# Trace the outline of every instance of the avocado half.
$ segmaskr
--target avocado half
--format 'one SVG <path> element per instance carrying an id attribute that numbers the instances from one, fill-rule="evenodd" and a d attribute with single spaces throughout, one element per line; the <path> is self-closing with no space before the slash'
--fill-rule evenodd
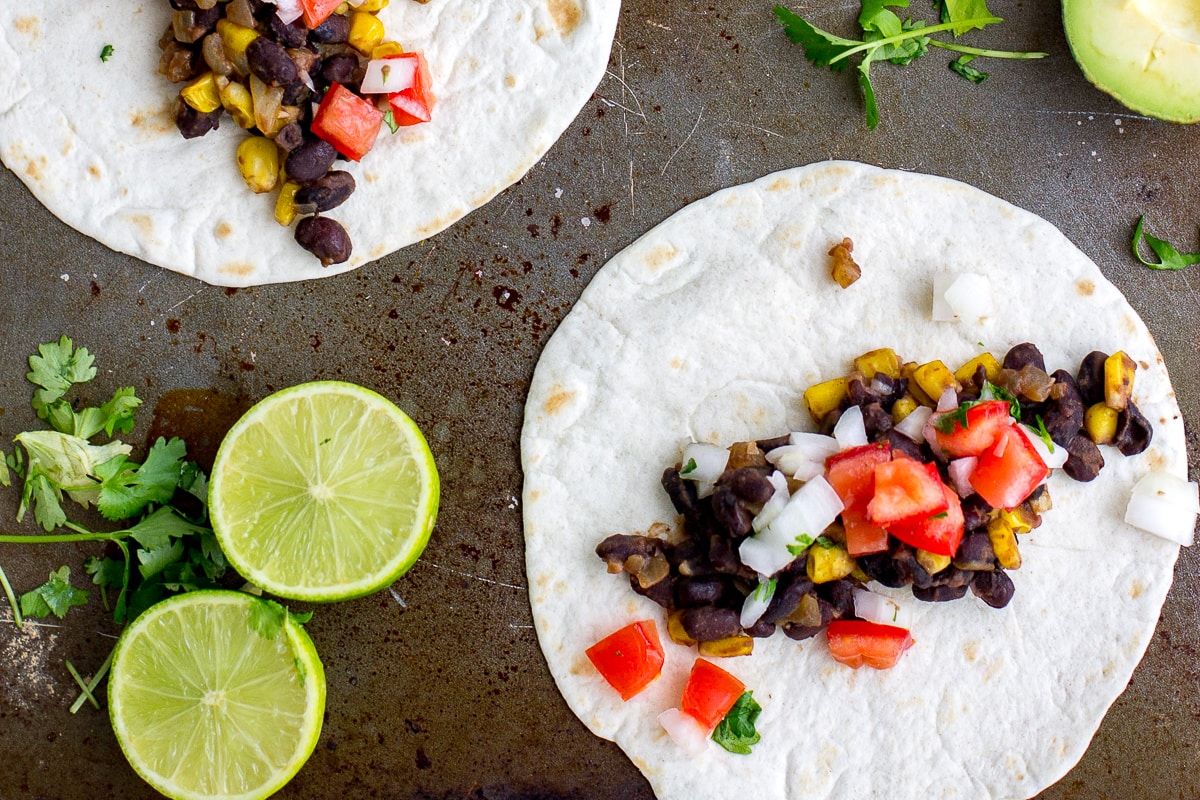
<path id="1" fill-rule="evenodd" d="M 1200 122 L 1200 0 L 1063 0 L 1063 13 L 1066 36 L 1074 56 L 1087 79 L 1134 111 L 1173 122 Z"/>

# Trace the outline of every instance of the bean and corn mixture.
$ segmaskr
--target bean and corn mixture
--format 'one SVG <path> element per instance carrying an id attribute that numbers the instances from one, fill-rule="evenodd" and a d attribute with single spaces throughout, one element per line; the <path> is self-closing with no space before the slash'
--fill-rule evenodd
<path id="1" fill-rule="evenodd" d="M 170 0 L 173 20 L 161 38 L 159 72 L 181 86 L 173 117 L 183 138 L 196 138 L 218 128 L 225 113 L 250 134 L 237 148 L 237 167 L 248 186 L 256 193 L 277 192 L 274 217 L 284 227 L 296 222 L 295 240 L 327 266 L 348 260 L 353 250 L 349 234 L 340 223 L 322 214 L 344 203 L 356 188 L 352 174 L 335 168 L 339 158 L 360 159 L 370 147 L 382 123 L 392 128 L 428 120 L 427 78 L 420 54 L 406 54 L 397 42 L 385 40 L 385 29 L 377 14 L 389 0 L 360 0 L 354 3 L 319 0 Z M 420 61 L 406 99 L 390 93 L 364 94 L 361 85 L 372 61 L 411 57 Z M 386 80 L 389 66 L 381 67 Z"/>
<path id="2" fill-rule="evenodd" d="M 742 562 L 738 549 L 756 531 L 754 520 L 775 493 L 771 452 L 789 443 L 786 435 L 772 439 L 737 443 L 728 448 L 728 462 L 707 497 L 686 476 L 694 464 L 678 464 L 665 470 L 661 482 L 683 522 L 681 533 L 660 523 L 646 535 L 613 534 L 595 549 L 611 573 L 626 572 L 632 588 L 667 609 L 669 636 L 679 644 L 696 644 L 702 656 L 733 656 L 751 653 L 755 638 L 771 636 L 778 628 L 795 641 L 814 637 L 834 620 L 855 618 L 854 593 L 872 580 L 891 588 L 909 587 L 917 599 L 934 603 L 962 598 L 969 590 L 989 606 L 1002 609 L 1013 596 L 1014 586 L 1006 571 L 1020 567 L 1018 536 L 1040 526 L 1052 500 L 1041 478 L 1035 475 L 1036 488 L 1008 508 L 995 508 L 969 487 L 957 490 L 952 505 L 961 507 L 960 542 L 952 555 L 940 555 L 912 546 L 889 532 L 879 551 L 852 556 L 847 541 L 848 509 L 801 550 L 787 548 L 797 557 L 773 575 L 762 575 Z M 1066 449 L 1062 471 L 1079 482 L 1095 479 L 1105 461 L 1098 445 L 1110 445 L 1126 456 L 1142 452 L 1150 443 L 1152 428 L 1131 398 L 1136 365 L 1125 353 L 1090 352 L 1074 374 L 1061 369 L 1048 374 L 1039 348 L 1026 342 L 1013 348 L 1000 360 L 985 352 L 953 371 L 941 361 L 904 363 L 891 349 L 874 350 L 855 359 L 852 373 L 808 388 L 803 399 L 820 432 L 831 433 L 847 408 L 858 406 L 870 448 L 888 449 L 896 461 L 906 457 L 935 467 L 942 482 L 951 487 L 950 455 L 937 444 L 943 440 L 934 430 L 964 435 L 969 431 L 953 426 L 983 399 L 1003 398 L 1018 418 L 1039 429 L 1048 446 Z M 950 389 L 956 409 L 930 414 L 924 430 L 932 441 L 905 434 L 896 428 L 920 407 L 936 408 Z M 767 609 L 749 626 L 742 625 L 747 597 L 770 584 Z M 830 479 L 835 455 L 826 460 L 823 473 Z M 931 516 L 932 527 L 947 513 Z"/>

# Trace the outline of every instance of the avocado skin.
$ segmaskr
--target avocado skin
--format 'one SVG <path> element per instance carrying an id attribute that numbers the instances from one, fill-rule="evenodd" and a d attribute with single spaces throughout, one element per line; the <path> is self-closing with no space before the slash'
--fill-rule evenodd
<path id="1" fill-rule="evenodd" d="M 1073 56 L 1090 82 L 1136 112 L 1168 121 L 1186 123 L 1200 121 L 1200 6 L 1193 0 L 1063 0 L 1064 28 Z"/>

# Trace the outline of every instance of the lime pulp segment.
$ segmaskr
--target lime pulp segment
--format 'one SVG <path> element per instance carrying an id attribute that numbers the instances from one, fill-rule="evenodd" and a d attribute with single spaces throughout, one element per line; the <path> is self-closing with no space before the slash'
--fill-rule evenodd
<path id="1" fill-rule="evenodd" d="M 250 624 L 255 605 L 266 606 L 266 602 L 237 591 L 201 591 L 177 595 L 150 608 L 125 630 L 115 650 L 109 685 L 110 716 L 116 736 L 131 766 L 153 787 L 175 800 L 250 799 L 266 797 L 284 785 L 311 755 L 320 733 L 325 697 L 325 676 L 312 642 L 300 626 L 289 618 L 269 638 Z"/>
<path id="2" fill-rule="evenodd" d="M 270 395 L 247 412 L 230 431 L 217 454 L 210 491 L 210 508 L 214 529 L 229 561 L 251 582 L 278 596 L 311 601 L 339 600 L 371 593 L 393 581 L 415 561 L 427 543 L 437 511 L 439 483 L 432 455 L 416 424 L 386 398 L 354 384 L 326 381 L 303 384 Z"/>

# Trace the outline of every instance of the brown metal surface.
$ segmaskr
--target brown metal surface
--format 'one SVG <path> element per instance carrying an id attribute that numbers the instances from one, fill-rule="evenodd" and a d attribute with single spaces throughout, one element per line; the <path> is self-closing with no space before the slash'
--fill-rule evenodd
<path id="1" fill-rule="evenodd" d="M 245 404 L 292 383 L 334 377 L 373 386 L 409 412 L 427 433 L 443 479 L 442 511 L 428 550 L 391 593 L 319 609 L 308 627 L 328 671 L 328 710 L 318 750 L 280 798 L 651 798 L 647 784 L 616 747 L 587 733 L 558 695 L 537 646 L 524 586 L 518 442 L 526 387 L 542 345 L 605 260 L 688 202 L 778 169 L 835 157 L 938 174 L 974 184 L 1050 220 L 1091 257 L 1143 315 L 1166 358 L 1187 422 L 1200 419 L 1196 274 L 1150 272 L 1131 259 L 1127 242 L 1136 216 L 1147 214 L 1156 233 L 1195 249 L 1198 130 L 1135 116 L 1086 83 L 1069 55 L 1056 3 L 991 2 L 1004 24 L 972 36 L 973 44 L 1050 52 L 1043 62 L 981 64 L 992 78 L 976 87 L 951 74 L 940 51 L 905 68 L 873 68 L 883 121 L 876 132 L 866 131 L 854 78 L 811 67 L 773 21 L 769 1 L 704 4 L 626 0 L 607 76 L 559 143 L 523 180 L 446 232 L 350 274 L 318 282 L 233 291 L 212 287 L 112 252 L 63 225 L 38 204 L 11 171 L 0 171 L 0 447 L 35 422 L 22 376 L 35 345 L 66 333 L 95 353 L 100 374 L 87 391 L 94 400 L 130 384 L 146 402 L 131 442 L 143 444 L 152 427 L 218 436 Z M 94 597 L 90 606 L 22 634 L 0 622 L 0 798 L 153 797 L 119 753 L 103 711 L 66 711 L 75 690 L 64 661 L 88 674 L 103 661 L 117 631 Z M 1082 762 L 1043 798 L 1200 798 L 1200 550 L 1183 550 L 1157 632 L 1128 689 L 1111 710 Z M 93 547 L 0 547 L 0 562 L 18 589 L 29 589 L 64 562 L 77 577 Z M 859 5 L 791 4 L 819 24 L 844 31 Z M 181 390 L 211 394 L 210 412 L 188 411 L 197 399 Z M 0 491 L 4 519 L 10 520 L 17 496 Z M 1200 454 L 1189 435 L 1193 479 Z"/>

